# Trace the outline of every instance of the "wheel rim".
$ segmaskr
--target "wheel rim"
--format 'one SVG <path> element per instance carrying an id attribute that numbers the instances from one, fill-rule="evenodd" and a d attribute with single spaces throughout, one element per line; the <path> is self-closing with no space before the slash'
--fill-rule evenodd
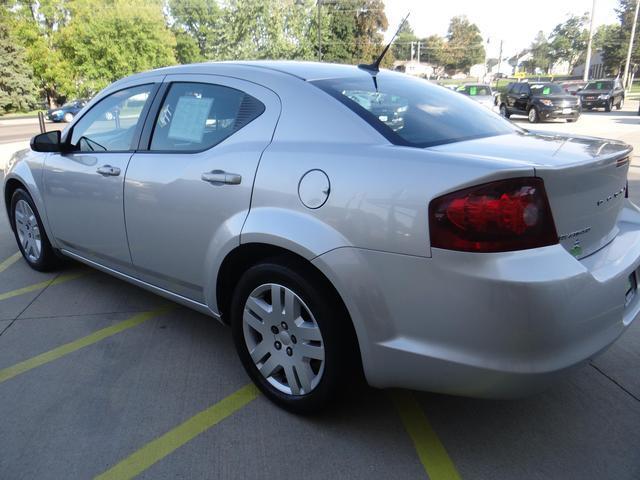
<path id="1" fill-rule="evenodd" d="M 535 122 L 536 118 L 536 112 L 534 108 L 529 109 L 528 118 L 530 122 Z"/>
<path id="2" fill-rule="evenodd" d="M 503 117 L 506 117 L 506 108 L 504 105 L 500 107 L 500 112 Z"/>
<path id="3" fill-rule="evenodd" d="M 16 204 L 14 214 L 15 222 L 19 240 L 25 255 L 29 261 L 36 262 L 40 258 L 42 245 L 40 231 L 36 217 L 30 205 L 24 200 L 19 200 Z"/>
<path id="4" fill-rule="evenodd" d="M 311 311 L 297 294 L 285 286 L 271 283 L 258 286 L 247 298 L 243 313 L 243 332 L 245 343 L 251 358 L 258 370 L 273 387 L 286 394 L 295 396 L 308 394 L 316 388 L 323 375 L 325 363 L 325 348 L 320 329 Z"/>
<path id="5" fill-rule="evenodd" d="M 73 115 L 69 113 L 65 114 L 64 118 L 67 123 L 70 123 L 73 119 Z"/>

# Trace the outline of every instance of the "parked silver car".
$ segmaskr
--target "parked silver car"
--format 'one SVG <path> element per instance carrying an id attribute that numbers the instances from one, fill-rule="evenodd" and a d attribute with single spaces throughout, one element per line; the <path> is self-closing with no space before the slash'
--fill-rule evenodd
<path id="1" fill-rule="evenodd" d="M 631 147 L 618 141 L 528 132 L 463 96 L 400 73 L 371 71 L 350 66 L 289 62 L 236 62 L 178 66 L 143 73 L 118 81 L 100 93 L 64 131 L 34 136 L 30 150 L 14 155 L 5 174 L 4 195 L 11 224 L 26 261 L 37 270 L 54 269 L 59 255 L 71 257 L 230 324 L 240 358 L 250 376 L 269 398 L 293 412 L 317 409 L 343 391 L 362 369 L 371 386 L 411 388 L 479 397 L 517 396 L 545 387 L 552 378 L 608 347 L 639 314 L 636 270 L 640 264 L 640 211 L 625 197 Z"/>

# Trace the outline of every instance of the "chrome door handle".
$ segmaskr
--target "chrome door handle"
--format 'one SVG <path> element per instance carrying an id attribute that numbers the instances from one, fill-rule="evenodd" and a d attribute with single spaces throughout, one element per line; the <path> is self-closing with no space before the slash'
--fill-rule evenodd
<path id="1" fill-rule="evenodd" d="M 120 168 L 111 166 L 109 165 L 103 165 L 97 169 L 97 173 L 98 173 L 104 176 L 119 176 L 121 172 Z"/>
<path id="2" fill-rule="evenodd" d="M 201 180 L 211 183 L 218 184 L 222 184 L 237 185 L 241 183 L 241 175 L 232 173 L 228 173 L 221 170 L 214 170 L 210 172 L 206 172 L 201 175 Z"/>

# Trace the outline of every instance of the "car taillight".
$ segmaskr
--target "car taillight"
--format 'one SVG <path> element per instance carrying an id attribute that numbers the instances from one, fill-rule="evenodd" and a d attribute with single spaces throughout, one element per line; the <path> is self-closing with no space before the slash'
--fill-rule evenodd
<path id="1" fill-rule="evenodd" d="M 535 177 L 509 179 L 487 183 L 447 194 L 432 200 L 429 206 L 429 216 L 431 247 L 472 252 L 500 252 L 526 249 L 558 244 L 558 237 L 542 179 Z"/>

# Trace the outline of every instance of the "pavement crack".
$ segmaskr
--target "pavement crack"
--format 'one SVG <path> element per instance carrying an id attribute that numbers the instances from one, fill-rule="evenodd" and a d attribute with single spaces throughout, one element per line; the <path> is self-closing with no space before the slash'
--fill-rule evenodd
<path id="1" fill-rule="evenodd" d="M 640 402 L 640 398 L 626 388 L 616 380 L 614 378 L 607 374 L 601 369 L 593 363 L 589 361 L 589 364 L 601 374 L 617 386 L 623 391 L 637 401 Z"/>

